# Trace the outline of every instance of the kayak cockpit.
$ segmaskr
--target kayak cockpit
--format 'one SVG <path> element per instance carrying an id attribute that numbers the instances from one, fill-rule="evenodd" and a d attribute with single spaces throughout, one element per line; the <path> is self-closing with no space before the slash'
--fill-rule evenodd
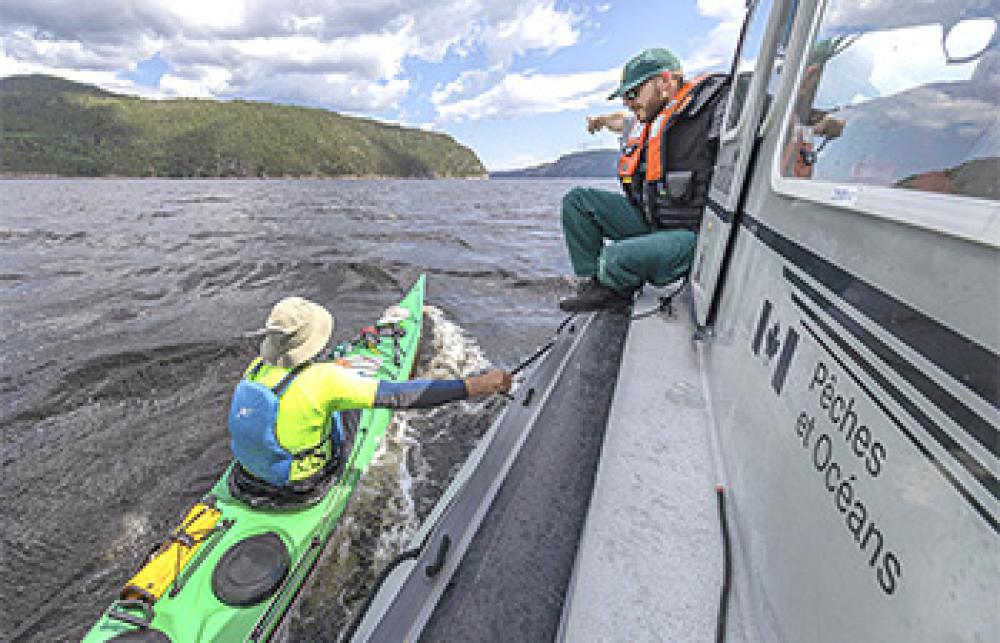
<path id="1" fill-rule="evenodd" d="M 354 442 L 353 437 L 359 428 L 361 414 L 360 409 L 338 412 L 336 422 L 343 438 L 333 441 L 333 455 L 321 471 L 307 479 L 295 482 L 283 487 L 277 487 L 252 475 L 235 460 L 226 475 L 227 487 L 233 498 L 246 504 L 255 509 L 294 509 L 313 505 L 324 499 L 333 485 L 338 482 L 348 460 Z"/>

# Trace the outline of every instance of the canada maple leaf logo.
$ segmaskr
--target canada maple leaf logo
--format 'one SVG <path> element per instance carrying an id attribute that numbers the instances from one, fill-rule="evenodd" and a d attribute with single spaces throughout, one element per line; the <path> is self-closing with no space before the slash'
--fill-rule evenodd
<path id="1" fill-rule="evenodd" d="M 798 333 L 793 326 L 786 326 L 782 337 L 782 325 L 780 321 L 771 319 L 774 313 L 774 307 L 771 301 L 764 299 L 756 328 L 751 338 L 751 350 L 754 355 L 761 356 L 772 372 L 771 383 L 773 390 L 780 395 L 783 388 L 788 371 L 798 343 Z"/>

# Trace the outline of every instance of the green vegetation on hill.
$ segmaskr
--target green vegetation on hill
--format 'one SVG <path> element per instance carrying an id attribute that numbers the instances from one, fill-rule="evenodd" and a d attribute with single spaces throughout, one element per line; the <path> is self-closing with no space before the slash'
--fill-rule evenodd
<path id="1" fill-rule="evenodd" d="M 0 78 L 0 173 L 30 173 L 74 176 L 249 177 L 374 175 L 410 177 L 460 177 L 485 175 L 485 170 L 475 153 L 444 134 L 415 130 L 323 110 L 246 101 L 225 102 L 193 99 L 150 100 L 113 94 L 97 88 L 47 76 L 34 75 Z"/>

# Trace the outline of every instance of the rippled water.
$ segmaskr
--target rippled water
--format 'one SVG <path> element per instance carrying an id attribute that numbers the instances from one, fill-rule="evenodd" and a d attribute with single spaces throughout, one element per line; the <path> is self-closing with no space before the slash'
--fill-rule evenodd
<path id="1" fill-rule="evenodd" d="M 229 459 L 225 420 L 230 390 L 256 349 L 243 333 L 260 326 L 271 303 L 293 293 L 329 304 L 337 318 L 334 339 L 347 338 L 403 293 L 422 271 L 428 274 L 428 332 L 417 375 L 455 376 L 492 364 L 511 366 L 546 338 L 559 318 L 554 299 L 567 290 L 568 262 L 559 231 L 558 202 L 575 181 L 188 181 L 70 180 L 0 182 L 0 499 L 0 640 L 76 640 L 90 627 L 152 545 L 219 477 Z M 289 629 L 288 640 L 334 640 L 379 569 L 405 543 L 498 410 L 497 400 L 402 414 L 353 503 Z"/>

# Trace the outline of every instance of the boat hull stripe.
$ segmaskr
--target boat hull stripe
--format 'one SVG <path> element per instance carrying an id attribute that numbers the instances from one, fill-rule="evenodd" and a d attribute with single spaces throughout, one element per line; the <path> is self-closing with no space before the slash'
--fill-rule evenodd
<path id="1" fill-rule="evenodd" d="M 965 337 L 792 241 L 764 224 L 744 211 L 739 218 L 743 226 L 762 242 L 815 279 L 888 332 L 941 369 L 993 407 L 1000 410 L 1000 357 L 990 349 Z M 998 434 L 995 428 L 990 427 L 992 436 L 979 436 L 992 445 L 987 448 L 993 453 L 997 453 Z"/>
<path id="2" fill-rule="evenodd" d="M 966 406 L 949 392 L 915 367 L 815 289 L 786 267 L 784 273 L 787 279 L 800 291 L 806 295 L 825 311 L 855 338 L 946 414 L 971 437 L 995 457 L 1000 457 L 997 441 L 997 430 L 984 419 Z M 1000 497 L 1000 492 L 994 487 L 990 492 L 996 497 Z"/>
<path id="3" fill-rule="evenodd" d="M 885 405 L 844 361 L 805 320 L 801 320 L 803 327 L 813 338 L 841 367 L 864 392 L 873 403 L 877 405 L 917 449 L 959 493 L 986 522 L 995 533 L 1000 533 L 1000 523 L 990 510 L 983 505 L 955 476 Z M 852 350 L 834 334 L 830 334 L 828 326 L 806 307 L 803 301 L 793 294 L 792 298 L 798 306 L 808 313 L 816 324 L 825 330 L 841 347 L 846 353 L 851 354 Z M 909 411 L 906 404 L 900 404 Z M 851 357 L 857 358 L 856 354 Z"/>

